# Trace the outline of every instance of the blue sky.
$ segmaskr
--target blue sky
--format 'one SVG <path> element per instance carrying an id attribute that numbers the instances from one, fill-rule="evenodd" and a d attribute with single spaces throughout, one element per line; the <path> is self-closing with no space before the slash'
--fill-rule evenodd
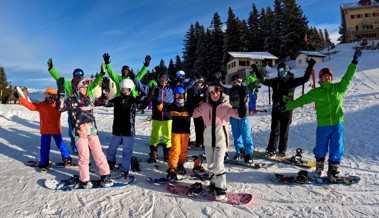
<path id="1" fill-rule="evenodd" d="M 259 10 L 268 6 L 273 7 L 273 1 L 265 0 L 250 1 L 246 0 L 116 0 L 109 1 L 92 0 L 0 0 L 0 12 L 1 16 L 0 27 L 0 65 L 4 67 L 9 81 L 14 85 L 22 85 L 32 88 L 45 88 L 50 86 L 55 87 L 55 82 L 47 71 L 47 59 L 51 57 L 55 68 L 65 77 L 71 79 L 73 69 L 78 68 L 83 68 L 86 77 L 99 71 L 103 59 L 101 55 L 105 52 L 110 53 L 112 67 L 118 74 L 122 65 L 128 65 L 135 70 L 140 69 L 147 53 L 152 57 L 151 66 L 156 66 L 162 58 L 167 65 L 177 55 L 182 55 L 184 36 L 191 25 L 197 21 L 206 28 L 210 26 L 213 15 L 216 11 L 221 17 L 222 21 L 226 22 L 228 7 L 232 8 L 236 16 L 241 19 L 247 19 L 254 3 Z M 341 21 L 339 9 L 340 4 L 354 1 L 324 0 L 298 0 L 297 2 L 301 7 L 311 26 L 323 29 L 326 28 L 331 36 L 332 40 L 336 40 Z"/>

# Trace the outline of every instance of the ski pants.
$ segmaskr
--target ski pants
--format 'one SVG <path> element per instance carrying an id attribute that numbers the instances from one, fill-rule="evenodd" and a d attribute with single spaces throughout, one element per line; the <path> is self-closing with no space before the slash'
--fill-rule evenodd
<path id="1" fill-rule="evenodd" d="M 89 136 L 84 138 L 80 138 L 76 141 L 76 145 L 78 149 L 79 155 L 78 163 L 79 167 L 79 176 L 80 181 L 85 182 L 89 181 L 90 179 L 89 169 L 90 157 L 90 152 L 93 155 L 95 163 L 99 170 L 99 173 L 101 176 L 110 174 L 110 169 L 105 155 L 102 149 L 99 139 L 98 135 L 91 135 Z"/>
<path id="2" fill-rule="evenodd" d="M 130 168 L 133 151 L 134 136 L 119 136 L 113 135 L 111 139 L 110 144 L 106 152 L 106 154 L 107 160 L 112 161 L 116 161 L 116 156 L 118 147 L 122 144 L 123 148 L 122 152 L 122 156 L 121 171 L 125 172 L 129 172 Z"/>
<path id="3" fill-rule="evenodd" d="M 339 163 L 342 161 L 343 157 L 344 150 L 343 141 L 343 135 L 344 131 L 343 124 L 342 122 L 338 124 L 333 126 L 318 126 L 316 132 L 316 146 L 313 151 L 314 154 L 316 158 L 323 158 L 325 157 L 327 153 L 329 147 L 329 157 L 328 161 L 331 162 L 335 162 Z"/>
<path id="4" fill-rule="evenodd" d="M 75 137 L 72 132 L 73 128 L 72 130 L 72 114 L 70 113 L 68 113 L 68 134 L 70 138 L 70 143 L 71 149 L 74 154 L 77 153 L 78 153 L 78 151 L 77 147 L 75 143 Z"/>
<path id="5" fill-rule="evenodd" d="M 57 146 L 61 153 L 62 159 L 69 158 L 70 158 L 70 154 L 68 149 L 62 138 L 62 134 L 41 134 L 41 138 L 40 157 L 40 165 L 43 166 L 48 166 L 49 162 L 50 147 L 51 143 L 52 136 Z"/>
<path id="6" fill-rule="evenodd" d="M 162 140 L 165 145 L 166 143 L 166 147 L 169 148 L 171 147 L 171 136 L 172 124 L 172 120 L 167 120 L 163 121 L 157 120 L 152 120 L 152 128 L 150 140 L 150 146 L 157 146 L 157 145 L 160 141 L 160 136 L 162 133 Z"/>
<path id="7" fill-rule="evenodd" d="M 240 119 L 238 119 L 231 117 L 230 120 L 231 127 L 234 140 L 235 150 L 236 148 L 236 154 L 240 155 L 240 151 L 243 146 L 245 154 L 252 154 L 253 152 L 254 146 L 250 131 L 250 122 L 249 117 L 244 117 Z"/>
<path id="8" fill-rule="evenodd" d="M 252 93 L 249 93 L 249 101 L 248 105 L 249 107 L 249 111 L 255 111 L 256 109 L 256 96 L 254 92 L 250 92 Z"/>
<path id="9" fill-rule="evenodd" d="M 199 118 L 193 118 L 195 129 L 196 143 L 198 144 L 202 144 L 203 146 L 204 142 L 204 137 L 203 137 L 205 125 L 204 124 L 203 118 L 201 117 L 197 117 Z"/>
<path id="10" fill-rule="evenodd" d="M 278 142 L 279 140 L 279 146 L 278 148 L 279 152 L 286 152 L 287 148 L 289 127 L 292 121 L 292 109 L 291 111 L 287 111 L 283 113 L 279 112 L 277 108 L 273 108 L 272 113 L 271 126 L 271 130 L 269 142 L 268 146 L 266 150 L 271 151 L 276 151 Z"/>
<path id="11" fill-rule="evenodd" d="M 224 160 L 226 149 L 227 151 L 226 147 L 217 147 L 205 146 L 205 151 L 207 164 L 209 172 L 211 178 L 210 182 L 214 183 L 216 187 L 220 188 L 225 189 L 227 188 L 226 179 L 226 174 L 224 164 Z"/>
<path id="12" fill-rule="evenodd" d="M 186 162 L 187 156 L 187 151 L 190 134 L 184 133 L 181 134 L 177 133 L 172 133 L 172 146 L 170 150 L 168 165 L 169 168 L 176 169 L 178 164 L 183 164 Z"/>

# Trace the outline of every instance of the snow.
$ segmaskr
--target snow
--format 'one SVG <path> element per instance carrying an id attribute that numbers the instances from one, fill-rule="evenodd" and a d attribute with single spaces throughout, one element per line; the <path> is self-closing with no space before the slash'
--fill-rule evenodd
<path id="1" fill-rule="evenodd" d="M 269 174 L 276 173 L 296 173 L 301 169 L 294 166 L 279 163 L 268 169 L 255 170 L 238 166 L 226 165 L 227 171 L 228 192 L 249 192 L 255 197 L 255 203 L 247 207 L 230 205 L 222 203 L 177 196 L 166 191 L 164 186 L 156 186 L 147 182 L 146 176 L 158 178 L 166 175 L 167 165 L 158 162 L 158 169 L 145 163 L 149 150 L 148 146 L 151 124 L 146 120 L 150 115 L 150 110 L 136 116 L 136 134 L 133 154 L 141 159 L 142 172 L 132 173 L 137 179 L 133 185 L 124 188 L 89 190 L 80 190 L 68 192 L 47 190 L 42 183 L 47 178 L 65 179 L 74 174 L 78 174 L 77 169 L 54 169 L 42 174 L 33 168 L 23 165 L 27 160 L 39 158 L 39 118 L 37 112 L 31 112 L 21 105 L 0 105 L 0 139 L 1 205 L 2 217 L 376 217 L 379 212 L 379 151 L 378 147 L 379 99 L 379 51 L 363 51 L 363 56 L 353 81 L 345 97 L 344 105 L 345 119 L 344 123 L 345 131 L 344 140 L 345 154 L 340 173 L 359 176 L 361 180 L 358 184 L 350 186 L 340 185 L 284 185 L 270 181 Z M 315 142 L 316 123 L 314 105 L 310 104 L 294 111 L 293 121 L 290 128 L 288 153 L 292 153 L 299 147 L 303 149 L 305 158 L 314 159 L 312 152 Z M 333 71 L 335 81 L 339 81 L 351 60 L 354 52 L 352 48 L 354 44 L 337 45 L 331 59 L 315 66 L 316 72 L 325 67 L 330 67 Z M 260 113 L 250 117 L 255 149 L 262 151 L 267 147 L 270 130 L 270 113 Z M 110 140 L 113 117 L 113 108 L 98 107 L 95 111 L 101 141 L 105 152 Z M 267 88 L 263 86 L 259 93 L 257 105 L 261 109 L 269 109 Z M 67 133 L 67 114 L 63 113 L 62 119 L 64 141 L 69 144 Z M 53 141 L 50 161 L 60 161 L 60 155 Z M 304 69 L 291 69 L 298 77 L 304 73 Z M 228 150 L 230 157 L 234 155 L 233 140 Z M 189 161 L 184 165 L 189 173 L 193 163 Z M 297 87 L 296 96 L 301 95 L 301 87 Z M 98 178 L 97 172 L 91 175 L 94 179 Z M 118 163 L 121 159 L 121 151 L 119 151 Z M 306 84 L 306 92 L 311 88 Z M 189 154 L 199 154 L 191 150 Z M 194 181 L 183 180 L 188 184 Z M 77 156 L 72 157 L 77 163 Z M 195 139 L 192 131 L 191 139 Z M 163 153 L 160 148 L 159 155 Z"/>

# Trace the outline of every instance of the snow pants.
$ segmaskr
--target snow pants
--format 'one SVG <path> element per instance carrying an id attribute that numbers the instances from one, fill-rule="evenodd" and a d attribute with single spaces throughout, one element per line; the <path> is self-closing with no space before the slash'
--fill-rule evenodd
<path id="1" fill-rule="evenodd" d="M 68 134 L 70 138 L 70 143 L 71 149 L 74 154 L 77 153 L 78 153 L 78 151 L 77 147 L 75 143 L 75 138 L 72 132 L 73 128 L 72 130 L 72 114 L 70 113 L 68 113 Z"/>
<path id="2" fill-rule="evenodd" d="M 116 161 L 116 156 L 118 147 L 122 144 L 123 148 L 122 151 L 122 156 L 121 171 L 125 172 L 129 172 L 130 168 L 133 151 L 134 136 L 119 136 L 113 135 L 111 139 L 110 144 L 106 152 L 106 154 L 107 160 L 112 161 Z"/>
<path id="3" fill-rule="evenodd" d="M 53 137 L 54 140 L 57 146 L 61 153 L 62 159 L 69 158 L 70 156 L 70 154 L 66 145 L 63 141 L 62 136 L 62 134 L 42 134 L 41 137 L 40 157 L 40 165 L 43 166 L 48 166 L 49 161 L 49 157 L 51 145 L 51 138 Z"/>
<path id="4" fill-rule="evenodd" d="M 343 124 L 342 122 L 338 124 L 333 126 L 318 126 L 316 132 L 316 146 L 313 151 L 314 154 L 316 158 L 324 158 L 328 151 L 328 147 L 329 149 L 329 157 L 328 161 L 330 162 L 334 162 L 341 163 L 341 162 L 343 158 L 344 149 L 343 142 L 343 135 L 344 131 Z"/>
<path id="5" fill-rule="evenodd" d="M 205 148 L 206 159 L 209 172 L 211 178 L 210 182 L 214 183 L 216 187 L 220 188 L 225 189 L 227 188 L 226 179 L 226 174 L 224 164 L 224 160 L 226 149 L 226 147 L 212 147 L 208 145 L 207 145 L 203 148 Z"/>
<path id="6" fill-rule="evenodd" d="M 187 151 L 190 134 L 184 133 L 180 134 L 176 133 L 172 133 L 172 146 L 170 150 L 168 165 L 169 168 L 176 169 L 178 164 L 183 164 L 186 162 L 187 156 Z"/>
<path id="7" fill-rule="evenodd" d="M 90 158 L 90 154 L 91 152 L 93 156 L 96 164 L 99 170 L 99 173 L 101 176 L 110 174 L 110 169 L 105 155 L 102 149 L 99 139 L 98 135 L 94 135 L 84 138 L 80 138 L 76 141 L 76 145 L 78 149 L 79 155 L 78 163 L 79 167 L 79 180 L 83 182 L 86 182 L 90 180 L 89 168 Z"/>
<path id="8" fill-rule="evenodd" d="M 248 102 L 249 111 L 255 111 L 256 109 L 256 96 L 254 92 L 250 92 L 252 93 L 249 93 L 249 104 Z"/>
<path id="9" fill-rule="evenodd" d="M 236 151 L 236 155 L 240 155 L 240 150 L 243 146 L 245 154 L 252 154 L 253 152 L 254 146 L 250 131 L 250 122 L 249 117 L 244 117 L 240 119 L 238 119 L 231 117 L 230 120 L 231 127 L 234 140 L 234 143 Z"/>
<path id="10" fill-rule="evenodd" d="M 266 150 L 271 151 L 276 151 L 278 142 L 279 140 L 279 146 L 278 148 L 279 152 L 286 152 L 287 148 L 289 127 L 292 121 L 292 115 L 293 111 L 287 111 L 283 113 L 279 112 L 277 108 L 273 108 L 271 116 L 272 116 L 271 123 L 271 130 L 269 142 L 268 146 Z"/>
<path id="11" fill-rule="evenodd" d="M 167 148 L 170 148 L 171 146 L 171 136 L 172 124 L 172 120 L 167 120 L 163 121 L 157 120 L 152 120 L 152 128 L 150 140 L 150 146 L 157 146 L 157 145 L 160 141 L 160 136 L 162 133 L 162 140 L 165 145 L 166 143 Z"/>

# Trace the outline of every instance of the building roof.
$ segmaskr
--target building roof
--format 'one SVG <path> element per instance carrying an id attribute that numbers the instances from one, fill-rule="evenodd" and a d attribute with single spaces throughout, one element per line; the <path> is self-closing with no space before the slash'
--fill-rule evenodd
<path id="1" fill-rule="evenodd" d="M 296 56 L 296 58 L 299 54 L 303 54 L 306 55 L 310 57 L 326 57 L 327 55 L 321 53 L 316 51 L 299 51 Z"/>
<path id="2" fill-rule="evenodd" d="M 278 59 L 277 57 L 268 52 L 228 52 L 228 54 L 232 56 L 234 58 L 247 58 L 255 60 L 276 59 L 274 60 Z"/>
<path id="3" fill-rule="evenodd" d="M 357 1 L 358 2 L 349 3 L 345 3 L 340 5 L 341 9 L 343 10 L 348 9 L 352 9 L 365 8 L 375 6 L 379 6 L 379 2 L 372 0 L 371 3 L 371 5 L 362 5 Z"/>

